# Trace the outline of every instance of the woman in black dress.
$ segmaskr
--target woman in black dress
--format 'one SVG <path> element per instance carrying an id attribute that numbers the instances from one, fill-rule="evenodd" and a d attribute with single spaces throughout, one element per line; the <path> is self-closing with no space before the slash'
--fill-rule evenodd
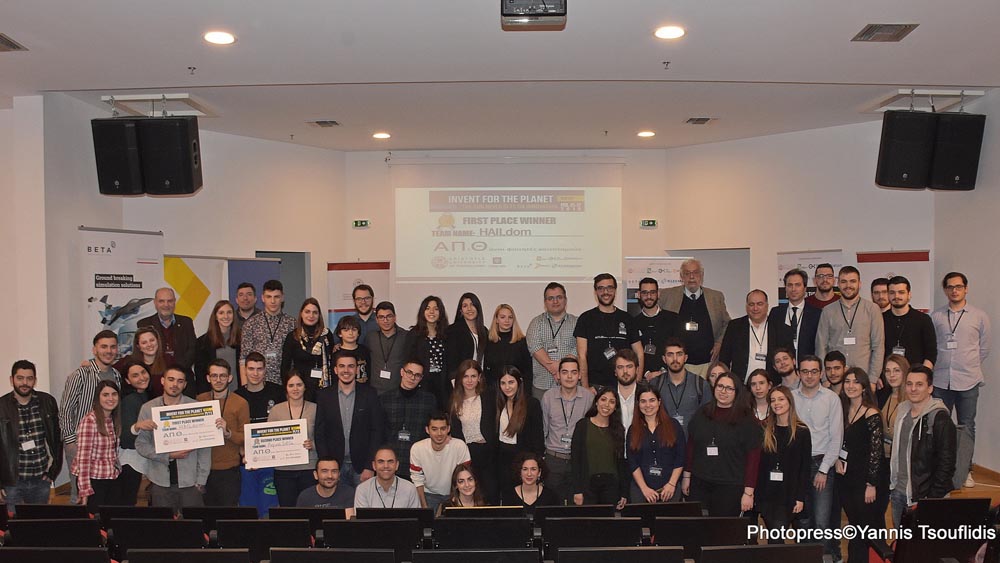
<path id="1" fill-rule="evenodd" d="M 856 526 L 869 526 L 880 530 L 885 528 L 884 497 L 888 495 L 887 474 L 881 469 L 884 462 L 882 416 L 877 406 L 868 374 L 862 368 L 852 367 L 845 372 L 841 394 L 845 420 L 844 443 L 836 465 L 837 479 L 837 492 L 849 522 Z M 859 537 L 850 540 L 848 546 L 848 563 L 856 563 L 867 561 L 867 548 L 865 540 Z"/>
<path id="2" fill-rule="evenodd" d="M 798 419 L 791 390 L 783 385 L 771 389 L 768 395 L 769 413 L 764 422 L 764 434 L 758 481 L 755 491 L 756 509 L 769 529 L 787 528 L 793 519 L 803 512 L 805 500 L 812 485 L 810 478 L 811 456 L 811 435 L 807 426 Z M 769 543 L 785 543 L 779 539 L 772 539 Z"/>
<path id="3" fill-rule="evenodd" d="M 472 359 L 483 365 L 485 348 L 488 338 L 488 332 L 484 323 L 483 307 L 480 300 L 476 294 L 470 292 L 462 295 L 459 300 L 453 323 L 447 329 L 448 349 L 448 362 L 450 366 L 456 366 L 462 361 Z"/>
<path id="4" fill-rule="evenodd" d="M 514 366 L 519 370 L 526 382 L 525 386 L 529 393 L 532 388 L 532 358 L 527 346 L 527 340 L 517 321 L 513 308 L 507 304 L 501 304 L 496 309 L 488 333 L 488 339 L 485 350 L 484 368 L 487 384 L 495 386 L 506 366 Z"/>
<path id="5" fill-rule="evenodd" d="M 517 482 L 511 478 L 514 460 L 518 453 L 525 451 L 531 451 L 538 454 L 544 453 L 544 426 L 540 402 L 530 394 L 530 387 L 524 383 L 522 372 L 516 367 L 509 365 L 503 368 L 496 391 L 496 420 L 498 439 L 497 464 L 501 490 L 508 488 Z"/>
<path id="6" fill-rule="evenodd" d="M 421 383 L 421 387 L 432 394 L 443 409 L 448 409 L 452 388 L 448 370 L 445 329 L 448 325 L 448 319 L 442 300 L 436 296 L 427 296 L 422 301 L 418 309 L 416 324 L 410 328 L 410 357 L 417 359 L 423 367 L 425 375 Z"/>
<path id="7" fill-rule="evenodd" d="M 523 451 L 516 456 L 513 466 L 516 470 L 515 474 L 518 485 L 504 489 L 502 497 L 503 506 L 521 506 L 530 512 L 537 506 L 549 506 L 562 505 L 563 501 L 554 490 L 544 485 L 544 481 L 548 474 L 548 469 L 541 455 L 531 451 Z"/>

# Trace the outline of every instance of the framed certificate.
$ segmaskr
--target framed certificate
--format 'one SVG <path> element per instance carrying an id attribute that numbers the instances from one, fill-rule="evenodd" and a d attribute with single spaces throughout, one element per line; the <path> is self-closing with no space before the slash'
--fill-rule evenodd
<path id="1" fill-rule="evenodd" d="M 155 407 L 151 408 L 152 420 L 158 425 L 153 431 L 155 452 L 159 454 L 224 445 L 224 434 L 222 429 L 216 427 L 216 420 L 222 416 L 219 400 L 212 401 L 196 402 L 169 406 Z"/>
<path id="2" fill-rule="evenodd" d="M 247 469 L 255 469 L 305 464 L 309 462 L 309 452 L 303 444 L 308 439 L 308 423 L 306 419 L 291 420 L 245 424 L 244 429 L 244 442 L 246 465 Z"/>

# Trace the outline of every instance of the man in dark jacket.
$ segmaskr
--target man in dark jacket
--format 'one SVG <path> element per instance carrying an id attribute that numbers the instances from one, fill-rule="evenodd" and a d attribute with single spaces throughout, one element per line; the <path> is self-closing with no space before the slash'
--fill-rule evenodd
<path id="1" fill-rule="evenodd" d="M 907 400 L 900 405 L 894 426 L 890 472 L 890 495 L 894 526 L 898 526 L 905 509 L 925 498 L 941 498 L 951 492 L 956 462 L 956 428 L 944 403 L 939 399 L 933 398 L 933 371 L 922 365 L 912 366 L 905 380 Z"/>
<path id="2" fill-rule="evenodd" d="M 161 345 L 168 364 L 177 366 L 187 373 L 187 381 L 191 382 L 195 381 L 193 367 L 195 358 L 196 344 L 197 339 L 191 317 L 175 314 L 176 298 L 175 291 L 167 286 L 156 290 L 154 297 L 154 303 L 157 313 L 136 322 L 138 327 L 153 327 L 161 337 Z M 193 397 L 196 390 L 196 385 L 187 385 L 186 394 Z"/>
<path id="3" fill-rule="evenodd" d="M 48 504 L 52 482 L 62 470 L 63 453 L 57 403 L 51 395 L 34 389 L 36 381 L 36 367 L 31 361 L 19 360 L 12 365 L 11 382 L 12 392 L 0 397 L 0 488 L 0 502 L 5 501 L 11 511 L 18 504 Z"/>
<path id="4" fill-rule="evenodd" d="M 357 360 L 352 351 L 340 350 L 334 356 L 334 369 L 338 379 L 337 385 L 324 388 L 317 393 L 317 407 L 315 431 L 315 444 L 320 458 L 334 458 L 340 463 L 342 481 L 355 487 L 374 476 L 372 460 L 384 437 L 385 415 L 376 391 L 368 385 L 356 384 Z"/>

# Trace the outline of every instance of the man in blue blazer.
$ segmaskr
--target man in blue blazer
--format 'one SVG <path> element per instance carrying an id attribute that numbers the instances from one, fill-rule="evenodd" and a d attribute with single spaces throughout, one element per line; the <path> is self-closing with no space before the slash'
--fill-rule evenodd
<path id="1" fill-rule="evenodd" d="M 772 308 L 769 314 L 769 322 L 774 323 L 783 323 L 792 333 L 794 346 L 796 353 L 795 361 L 797 367 L 799 358 L 815 354 L 818 325 L 822 310 L 805 303 L 808 274 L 804 271 L 796 268 L 788 271 L 784 276 L 785 293 L 789 303 L 782 303 Z"/>
<path id="2" fill-rule="evenodd" d="M 354 487 L 374 476 L 372 461 L 384 438 L 384 426 L 385 416 L 376 391 L 367 385 L 356 384 L 357 359 L 352 350 L 339 350 L 334 356 L 334 370 L 337 376 L 337 385 L 321 389 L 317 394 L 317 406 L 315 430 L 315 444 L 320 458 L 328 457 L 338 460 L 341 471 L 341 481 L 349 483 Z"/>

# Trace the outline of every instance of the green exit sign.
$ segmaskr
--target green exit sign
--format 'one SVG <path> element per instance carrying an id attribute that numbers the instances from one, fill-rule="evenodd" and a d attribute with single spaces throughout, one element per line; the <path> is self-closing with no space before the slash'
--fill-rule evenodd
<path id="1" fill-rule="evenodd" d="M 354 220 L 353 223 L 353 228 L 366 228 L 370 227 L 370 220 Z"/>
<path id="2" fill-rule="evenodd" d="M 655 228 L 657 225 L 657 220 L 653 219 L 644 219 L 646 220 L 641 220 L 641 228 Z"/>

